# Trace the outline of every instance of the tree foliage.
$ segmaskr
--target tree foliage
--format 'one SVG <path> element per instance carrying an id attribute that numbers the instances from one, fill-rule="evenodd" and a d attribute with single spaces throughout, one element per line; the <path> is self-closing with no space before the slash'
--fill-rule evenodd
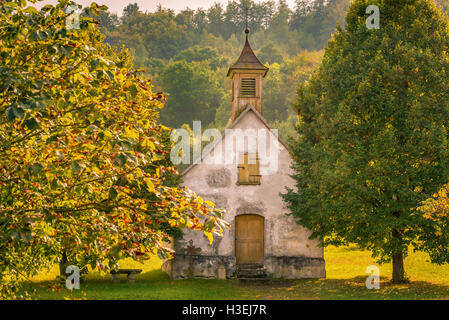
<path id="1" fill-rule="evenodd" d="M 217 74 L 211 71 L 209 63 L 206 61 L 188 63 L 185 59 L 180 61 L 176 61 L 166 66 L 161 76 L 161 83 L 169 95 L 166 108 L 161 114 L 161 118 L 164 123 L 169 123 L 173 126 L 178 127 L 185 123 L 191 124 L 195 120 L 201 119 L 204 125 L 207 125 L 214 120 L 215 112 L 215 108 L 220 105 L 224 92 L 217 78 Z"/>
<path id="2" fill-rule="evenodd" d="M 428 252 L 432 261 L 440 263 L 449 261 L 447 242 L 447 217 L 433 224 L 417 209 L 423 201 L 431 196 L 448 180 L 449 168 L 447 123 L 449 119 L 449 83 L 447 79 L 449 72 L 449 33 L 447 16 L 437 9 L 433 0 L 381 0 L 373 1 L 359 0 L 352 3 L 346 18 L 346 30 L 339 28 L 329 43 L 321 66 L 306 85 L 298 91 L 296 108 L 300 121 L 297 130 L 299 140 L 291 142 L 297 190 L 289 190 L 284 196 L 292 213 L 300 223 L 313 231 L 312 237 L 324 239 L 324 245 L 343 245 L 353 243 L 370 250 L 380 263 L 393 260 L 393 281 L 400 282 L 404 280 L 402 261 L 409 247 Z M 368 16 L 365 12 L 368 5 L 378 5 L 381 12 L 381 29 L 368 30 L 364 24 Z M 434 240 L 435 234 L 440 234 L 439 240 Z M 439 214 L 430 214 L 435 218 Z"/>
<path id="3" fill-rule="evenodd" d="M 210 60 L 210 67 L 201 64 L 209 78 L 225 79 L 227 67 L 236 60 L 241 51 L 244 39 L 246 8 L 250 8 L 248 19 L 251 45 L 263 63 L 280 64 L 280 85 L 275 89 L 264 90 L 264 114 L 272 124 L 287 125 L 286 121 L 291 108 L 290 104 L 294 100 L 295 88 L 308 78 L 311 68 L 300 64 L 295 66 L 293 62 L 301 62 L 301 57 L 308 55 L 309 60 L 314 59 L 315 52 L 324 48 L 335 29 L 337 20 L 344 29 L 346 12 L 349 6 L 350 0 L 296 0 L 294 7 L 289 8 L 284 1 L 268 1 L 236 0 L 223 5 L 216 3 L 208 9 L 187 9 L 177 13 L 161 6 L 153 12 L 141 12 L 134 4 L 131 16 L 126 10 L 122 18 L 122 22 L 111 29 L 116 17 L 101 16 L 102 31 L 106 34 L 106 41 L 114 46 L 126 45 L 133 52 L 135 65 L 145 69 L 154 79 L 153 84 L 162 86 L 161 76 L 166 66 L 173 60 L 200 61 Z M 206 108 L 215 110 L 214 123 L 218 128 L 229 120 L 222 117 L 231 113 L 224 109 L 229 107 L 229 99 L 225 93 L 219 103 Z M 175 90 L 168 98 L 168 105 L 179 99 Z M 178 109 L 176 115 L 190 120 L 189 113 Z M 227 92 L 230 88 L 230 81 L 221 81 L 221 87 Z M 165 124 L 173 127 L 176 123 L 169 122 L 168 117 L 164 117 Z M 438 0 L 437 3 L 447 7 L 447 0 Z M 293 78 L 297 74 L 303 74 L 309 72 L 303 77 Z M 190 106 L 184 110 L 196 109 Z M 204 109 L 204 105 L 196 108 Z M 206 112 L 207 119 L 211 116 Z M 210 58 L 204 56 L 210 53 Z M 186 89 L 190 84 L 186 82 Z M 202 99 L 199 95 L 196 100 Z"/>
<path id="4" fill-rule="evenodd" d="M 294 100 L 295 89 L 298 81 L 304 81 L 307 77 L 294 78 L 294 74 L 303 74 L 312 70 L 297 56 L 309 55 L 308 60 L 313 60 L 316 67 L 318 60 L 314 52 L 304 52 L 303 49 L 323 48 L 335 26 L 335 19 L 345 11 L 340 10 L 324 23 L 316 17 L 310 19 L 315 21 L 304 33 L 292 24 L 296 14 L 284 2 L 266 1 L 258 3 L 250 0 L 230 1 L 227 5 L 215 4 L 207 10 L 200 9 L 196 10 L 187 9 L 177 13 L 161 6 L 153 12 L 142 12 L 133 6 L 132 14 L 127 11 L 123 15 L 120 24 L 111 29 L 115 17 L 100 16 L 102 29 L 106 36 L 106 41 L 114 47 L 126 46 L 131 49 L 135 65 L 140 68 L 145 68 L 159 90 L 167 90 L 170 94 L 167 98 L 167 108 L 162 111 L 162 119 L 166 126 L 179 126 L 179 122 L 191 124 L 192 120 L 202 120 L 208 126 L 212 120 L 215 127 L 221 128 L 229 121 L 231 97 L 226 93 L 231 91 L 230 80 L 226 78 L 227 69 L 238 57 L 243 47 L 246 11 L 249 7 L 249 24 L 251 45 L 263 63 L 279 63 L 279 81 L 274 88 L 264 90 L 264 113 L 271 123 L 285 121 Z M 186 80 L 174 83 L 167 72 L 175 71 L 179 78 Z M 203 81 L 189 81 L 189 76 L 204 77 Z M 180 69 L 181 63 L 174 63 L 183 60 L 191 64 Z M 324 7 L 314 6 L 309 13 L 315 10 L 325 10 Z M 190 100 L 183 99 L 187 91 L 190 95 Z M 328 31 L 324 32 L 320 31 L 325 25 Z M 321 43 L 315 42 L 320 37 Z M 194 88 L 202 88 L 203 92 Z"/>
<path id="5" fill-rule="evenodd" d="M 85 9 L 79 30 L 67 28 L 65 9 L 69 2 L 61 0 L 57 6 L 46 5 L 39 11 L 20 0 L 1 2 L 0 11 L 0 270 L 1 293 L 5 296 L 11 295 L 18 280 L 31 276 L 60 260 L 62 252 L 66 252 L 69 260 L 81 268 L 87 265 L 102 270 L 113 267 L 118 260 L 124 257 L 146 259 L 157 253 L 164 258 L 168 252 L 164 243 L 171 231 L 185 227 L 204 231 L 210 239 L 213 233 L 220 234 L 226 223 L 221 219 L 223 211 L 216 208 L 213 203 L 203 200 L 188 189 L 174 186 L 173 180 L 177 173 L 169 164 L 169 129 L 159 124 L 159 114 L 165 99 L 164 93 L 154 93 L 150 82 L 142 78 L 131 66 L 129 55 L 126 50 L 117 53 L 103 42 L 104 37 L 95 25 L 96 21 L 90 17 L 103 10 L 94 3 Z"/>

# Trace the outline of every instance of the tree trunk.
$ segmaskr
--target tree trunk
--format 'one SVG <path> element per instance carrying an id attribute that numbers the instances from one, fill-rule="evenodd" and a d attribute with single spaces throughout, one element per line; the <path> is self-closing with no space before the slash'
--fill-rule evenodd
<path id="1" fill-rule="evenodd" d="M 401 252 L 393 255 L 393 274 L 392 272 L 393 283 L 398 284 L 407 282 L 407 279 L 405 278 L 405 274 L 403 258 L 403 253 Z"/>
<path id="2" fill-rule="evenodd" d="M 68 263 L 67 259 L 67 255 L 65 250 L 63 250 L 62 255 L 62 257 L 59 264 L 60 274 L 61 279 L 65 279 L 66 276 L 65 271 Z"/>
<path id="3" fill-rule="evenodd" d="M 393 238 L 397 241 L 397 245 L 400 247 L 399 251 L 393 253 L 393 268 L 392 279 L 393 283 L 398 284 L 407 282 L 405 275 L 404 262 L 403 253 L 401 245 L 402 239 L 402 232 L 398 230 L 394 229 L 392 233 Z M 399 213 L 396 213 L 395 216 L 399 217 Z"/>

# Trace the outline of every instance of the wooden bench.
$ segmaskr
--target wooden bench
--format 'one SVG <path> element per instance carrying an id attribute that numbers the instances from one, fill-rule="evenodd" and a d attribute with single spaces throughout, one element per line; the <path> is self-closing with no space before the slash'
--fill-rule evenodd
<path id="1" fill-rule="evenodd" d="M 117 270 L 113 270 L 110 272 L 112 276 L 112 281 L 115 283 L 119 283 L 120 281 L 120 274 L 127 274 L 127 276 L 128 282 L 133 283 L 135 282 L 135 279 L 136 275 L 141 273 L 143 271 L 140 269 L 119 269 Z"/>

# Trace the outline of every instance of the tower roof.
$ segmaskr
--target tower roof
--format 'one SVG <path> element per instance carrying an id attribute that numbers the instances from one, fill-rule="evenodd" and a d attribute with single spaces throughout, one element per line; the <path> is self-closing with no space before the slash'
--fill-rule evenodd
<path id="1" fill-rule="evenodd" d="M 232 71 L 237 70 L 259 70 L 264 71 L 263 77 L 265 76 L 269 69 L 261 63 L 254 53 L 250 45 L 248 40 L 248 36 L 246 36 L 246 41 L 243 49 L 239 58 L 236 63 L 233 64 L 229 69 L 227 76 L 231 75 Z"/>

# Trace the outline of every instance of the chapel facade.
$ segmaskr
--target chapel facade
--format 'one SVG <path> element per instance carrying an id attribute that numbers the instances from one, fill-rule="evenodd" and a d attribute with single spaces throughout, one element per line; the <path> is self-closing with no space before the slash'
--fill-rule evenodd
<path id="1" fill-rule="evenodd" d="M 304 278 L 325 278 L 324 251 L 317 240 L 310 240 L 311 231 L 297 224 L 289 212 L 280 194 L 285 192 L 286 187 L 295 188 L 295 181 L 289 176 L 294 173 L 291 168 L 292 161 L 286 145 L 270 127 L 264 118 L 262 104 L 263 80 L 269 69 L 261 63 L 254 53 L 248 41 L 248 32 L 246 29 L 246 41 L 239 59 L 230 67 L 227 75 L 232 81 L 232 122 L 220 139 L 205 154 L 182 173 L 183 183 L 202 197 L 215 203 L 219 207 L 224 208 L 229 212 L 223 218 L 230 223 L 231 228 L 224 231 L 223 237 L 214 236 L 212 245 L 203 233 L 190 230 L 185 230 L 181 239 L 174 240 L 173 247 L 175 251 L 174 258 L 164 262 L 163 268 L 173 279 L 194 278 L 214 278 L 223 279 L 236 278 L 267 277 L 293 279 Z"/>

